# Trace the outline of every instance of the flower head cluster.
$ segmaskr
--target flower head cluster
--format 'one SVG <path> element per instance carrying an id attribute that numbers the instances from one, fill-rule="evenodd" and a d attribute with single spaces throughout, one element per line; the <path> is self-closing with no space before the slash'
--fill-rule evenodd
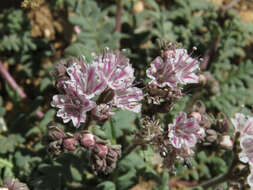
<path id="1" fill-rule="evenodd" d="M 169 44 L 164 47 L 164 50 L 161 55 L 157 57 L 151 62 L 150 67 L 146 70 L 146 74 L 150 81 L 146 86 L 148 103 L 154 105 L 152 109 L 147 111 L 151 113 L 153 109 L 155 113 L 156 112 L 165 113 L 169 112 L 172 107 L 176 102 L 177 98 L 181 98 L 185 95 L 182 91 L 182 85 L 199 82 L 199 78 L 196 73 L 196 71 L 199 67 L 199 61 L 191 57 L 191 54 L 188 54 L 186 50 L 182 48 L 178 48 L 171 44 Z"/>
<path id="2" fill-rule="evenodd" d="M 96 173 L 99 172 L 108 173 L 112 171 L 116 166 L 116 164 L 121 155 L 121 145 L 111 145 L 107 142 L 94 135 L 88 131 L 84 131 L 74 134 L 66 133 L 58 126 L 52 126 L 49 126 L 47 136 L 44 137 L 44 143 L 47 147 L 48 151 L 53 155 L 51 156 L 57 156 L 65 152 L 73 152 L 79 148 L 90 151 L 90 162 L 93 169 Z"/>
<path id="3" fill-rule="evenodd" d="M 231 119 L 232 122 L 234 126 L 235 130 L 236 133 L 240 133 L 240 145 L 242 149 L 242 151 L 239 156 L 241 161 L 245 163 L 250 162 L 248 163 L 253 164 L 253 149 L 252 145 L 253 141 L 253 117 L 245 116 L 244 114 L 240 113 L 236 113 L 234 118 Z"/>
<path id="4" fill-rule="evenodd" d="M 251 172 L 249 176 L 248 177 L 248 183 L 251 187 L 253 190 L 253 168 L 252 170 L 253 164 L 253 121 L 253 117 L 247 116 L 241 113 L 236 113 L 234 118 L 231 119 L 232 122 L 234 126 L 235 132 L 240 134 L 240 146 L 242 150 L 239 156 L 240 161 L 244 162 L 245 163 L 249 163 Z"/>
<path id="5" fill-rule="evenodd" d="M 159 121 L 154 118 L 145 117 L 142 121 L 142 127 L 140 131 L 139 135 L 135 143 L 151 144 L 155 149 L 157 153 L 158 151 L 163 159 L 164 165 L 170 168 L 174 165 L 176 159 L 179 158 L 186 159 L 191 156 L 192 156 L 193 152 L 192 148 L 195 146 L 198 141 L 204 137 L 205 133 L 203 128 L 199 124 L 197 120 L 193 117 L 188 118 L 186 113 L 180 112 L 175 118 L 173 123 L 168 125 L 168 131 L 164 131 L 159 125 Z"/>
<path id="6" fill-rule="evenodd" d="M 168 135 L 170 139 L 171 143 L 175 148 L 179 149 L 181 148 L 190 149 L 195 146 L 198 140 L 199 139 L 203 138 L 205 132 L 204 131 L 199 125 L 198 121 L 193 117 L 187 118 L 187 114 L 184 112 L 180 112 L 175 118 L 173 122 L 173 124 L 169 124 L 168 129 Z"/>
<path id="7" fill-rule="evenodd" d="M 199 68 L 199 61 L 190 57 L 190 55 L 188 55 L 187 50 L 179 48 L 180 49 L 174 48 L 167 50 L 162 57 L 159 56 L 152 61 L 150 68 L 148 68 L 146 72 L 148 77 L 151 79 L 150 84 L 152 84 L 161 88 L 166 87 L 175 88 L 179 84 L 198 83 L 199 81 L 199 77 L 195 74 L 195 70 Z"/>
<path id="8" fill-rule="evenodd" d="M 133 87 L 134 75 L 133 76 L 134 70 L 126 57 L 118 51 L 105 50 L 104 55 L 94 56 L 93 61 L 89 63 L 83 58 L 70 60 L 69 63 L 61 64 L 57 69 L 61 76 L 57 81 L 57 87 L 62 93 L 54 96 L 51 105 L 58 108 L 57 116 L 62 118 L 64 123 L 70 122 L 71 120 L 75 127 L 79 127 L 80 123 L 84 123 L 88 112 L 98 120 L 106 120 L 114 113 L 112 108 L 115 107 L 139 113 L 141 109 L 141 104 L 138 102 L 144 97 L 142 92 L 138 87 Z"/>

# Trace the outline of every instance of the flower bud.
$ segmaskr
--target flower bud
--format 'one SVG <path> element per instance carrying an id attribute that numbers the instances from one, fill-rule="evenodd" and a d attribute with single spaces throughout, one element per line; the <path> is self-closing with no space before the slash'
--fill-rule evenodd
<path id="1" fill-rule="evenodd" d="M 144 9 L 144 3 L 142 1 L 138 1 L 134 6 L 133 8 L 133 12 L 136 13 L 142 12 Z"/>
<path id="2" fill-rule="evenodd" d="M 94 150 L 91 155 L 90 160 L 93 170 L 96 172 L 110 173 L 116 166 L 116 164 L 121 154 L 121 146 L 119 145 L 115 145 L 113 146 L 101 144 L 97 143 Z"/>
<path id="3" fill-rule="evenodd" d="M 217 132 L 215 130 L 211 129 L 207 129 L 206 131 L 207 137 L 206 136 L 207 141 L 212 143 L 213 142 L 217 140 Z"/>
<path id="4" fill-rule="evenodd" d="M 226 118 L 224 118 L 222 122 L 221 131 L 222 132 L 227 132 L 229 128 L 229 120 Z"/>
<path id="5" fill-rule="evenodd" d="M 205 75 L 201 74 L 200 73 L 199 78 L 200 84 L 206 85 L 207 81 L 207 79 Z"/>
<path id="6" fill-rule="evenodd" d="M 92 168 L 96 174 L 99 170 L 100 172 L 109 173 L 106 171 L 107 165 L 106 160 L 101 158 L 97 155 L 94 153 L 93 153 L 90 158 L 90 160 Z"/>
<path id="7" fill-rule="evenodd" d="M 201 121 L 201 114 L 198 112 L 193 112 L 189 115 L 193 117 L 199 122 Z"/>
<path id="8" fill-rule="evenodd" d="M 56 156 L 61 154 L 62 152 L 62 140 L 58 140 L 60 141 L 54 141 L 48 144 L 48 149 L 47 147 L 48 151 L 49 152 L 53 154 L 53 155 L 57 155 Z"/>
<path id="9" fill-rule="evenodd" d="M 225 149 L 230 149 L 228 150 L 232 149 L 233 145 L 233 141 L 232 141 L 230 136 L 228 135 L 223 135 L 222 137 L 221 135 L 220 142 L 220 146 Z"/>
<path id="10" fill-rule="evenodd" d="M 62 76 L 64 76 L 66 72 L 66 65 L 67 63 L 63 60 L 61 60 L 60 63 L 57 64 L 55 68 L 55 70 L 57 77 Z"/>
<path id="11" fill-rule="evenodd" d="M 75 25 L 74 28 L 73 28 L 75 33 L 78 34 L 82 31 L 81 30 L 79 26 Z"/>
<path id="12" fill-rule="evenodd" d="M 108 148 L 108 152 L 107 159 L 111 161 L 116 162 L 119 158 L 121 155 L 121 146 L 109 146 Z"/>
<path id="13" fill-rule="evenodd" d="M 105 158 L 108 152 L 108 147 L 106 145 L 100 144 L 96 144 L 95 149 L 95 150 L 97 153 L 101 158 Z"/>
<path id="14" fill-rule="evenodd" d="M 49 139 L 53 141 L 63 139 L 65 136 L 65 134 L 63 130 L 58 126 L 49 126 L 48 135 Z"/>
<path id="15" fill-rule="evenodd" d="M 201 127 L 200 128 L 198 132 L 197 131 L 198 137 L 199 139 L 203 139 L 206 135 L 205 133 L 205 129 Z"/>
<path id="16" fill-rule="evenodd" d="M 75 151 L 77 147 L 78 142 L 76 138 L 74 137 L 70 138 L 67 138 L 63 140 L 63 145 L 65 149 L 65 150 L 70 151 Z"/>
<path id="17" fill-rule="evenodd" d="M 94 134 L 93 136 L 93 134 L 84 132 L 84 134 L 83 132 L 80 136 L 80 144 L 86 148 L 90 148 L 94 147 L 96 142 L 96 138 Z"/>

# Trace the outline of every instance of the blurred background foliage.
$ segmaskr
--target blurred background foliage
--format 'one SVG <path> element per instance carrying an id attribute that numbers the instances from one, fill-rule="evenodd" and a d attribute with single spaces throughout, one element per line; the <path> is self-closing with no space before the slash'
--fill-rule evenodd
<path id="1" fill-rule="evenodd" d="M 189 110 L 197 100 L 202 100 L 209 114 L 216 117 L 223 112 L 228 118 L 241 109 L 247 114 L 252 110 L 253 96 L 253 66 L 252 62 L 253 12 L 253 4 L 246 0 L 242 0 L 237 4 L 230 6 L 231 1 L 225 0 L 123 0 L 121 23 L 121 32 L 115 30 L 117 2 L 113 0 L 106 1 L 98 0 L 58 0 L 54 1 L 40 0 L 25 0 L 22 4 L 14 0 L 1 3 L 0 14 L 0 60 L 28 96 L 22 100 L 18 95 L 16 89 L 12 89 L 2 77 L 0 81 L 0 185 L 6 176 L 14 176 L 34 190 L 92 189 L 111 190 L 115 189 L 150 190 L 186 189 L 199 183 L 226 172 L 231 160 L 231 151 L 215 151 L 215 145 L 207 147 L 198 147 L 197 154 L 191 161 L 193 166 L 187 167 L 179 163 L 173 172 L 165 170 L 151 149 L 137 151 L 128 155 L 118 163 L 117 168 L 109 175 L 94 175 L 88 163 L 88 155 L 79 149 L 75 154 L 66 154 L 56 160 L 51 159 L 41 142 L 42 137 L 46 132 L 46 127 L 50 121 L 56 120 L 60 123 L 55 116 L 55 112 L 50 106 L 51 97 L 58 92 L 53 87 L 52 71 L 55 63 L 64 58 L 83 55 L 89 57 L 92 52 L 102 52 L 104 47 L 126 49 L 132 63 L 136 70 L 137 81 L 145 80 L 145 70 L 150 62 L 159 54 L 159 40 L 181 43 L 190 53 L 195 46 L 194 56 L 203 58 L 202 72 L 211 73 L 213 84 L 208 86 L 193 88 L 186 92 L 190 98 L 185 98 L 176 105 L 172 111 L 163 117 L 166 124 L 175 113 L 183 109 Z M 126 111 L 116 113 L 112 120 L 102 125 L 92 126 L 93 133 L 123 145 L 123 151 L 130 145 L 132 137 L 131 133 L 138 128 L 140 115 L 136 115 Z M 38 109 L 44 113 L 44 117 L 40 119 L 35 115 Z M 222 188 L 227 189 L 227 184 L 220 184 Z"/>

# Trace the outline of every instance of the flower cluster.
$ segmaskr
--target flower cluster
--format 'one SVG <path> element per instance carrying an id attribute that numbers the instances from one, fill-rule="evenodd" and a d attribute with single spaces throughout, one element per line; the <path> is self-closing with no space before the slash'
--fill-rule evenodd
<path id="1" fill-rule="evenodd" d="M 187 114 L 183 112 L 180 112 L 175 118 L 173 124 L 169 124 L 168 129 L 168 135 L 170 139 L 171 143 L 174 147 L 179 149 L 180 148 L 185 147 L 185 149 L 190 149 L 195 146 L 198 140 L 203 138 L 205 133 L 204 129 L 200 127 L 198 121 L 193 117 L 187 118 Z"/>
<path id="2" fill-rule="evenodd" d="M 180 112 L 175 118 L 173 123 L 168 125 L 168 131 L 164 131 L 159 125 L 159 121 L 153 118 L 151 119 L 147 117 L 142 121 L 143 125 L 141 129 L 137 143 L 148 144 L 144 142 L 146 142 L 155 147 L 155 150 L 160 153 L 160 154 L 164 159 L 164 163 L 167 167 L 171 167 L 174 163 L 177 158 L 181 158 L 186 159 L 191 156 L 192 156 L 193 152 L 192 148 L 196 145 L 197 142 L 203 138 L 205 134 L 204 129 L 200 126 L 198 122 L 195 118 L 191 116 L 188 118 L 186 112 Z"/>
<path id="3" fill-rule="evenodd" d="M 251 172 L 249 176 L 248 177 L 248 183 L 251 187 L 253 190 L 253 168 L 252 170 L 253 164 L 253 146 L 252 148 L 253 140 L 253 117 L 247 116 L 241 113 L 236 113 L 234 118 L 231 119 L 232 122 L 234 126 L 235 132 L 240 134 L 240 146 L 242 150 L 239 156 L 240 161 L 244 163 L 249 163 Z"/>
<path id="4" fill-rule="evenodd" d="M 179 84 L 198 83 L 199 81 L 199 77 L 195 74 L 195 70 L 199 68 L 199 61 L 190 57 L 190 55 L 188 55 L 187 50 L 179 48 L 180 49 L 174 48 L 170 48 L 172 49 L 167 50 L 162 57 L 157 57 L 151 64 L 150 68 L 148 68 L 146 72 L 148 77 L 152 80 L 149 83 L 162 88 L 167 86 L 168 87 L 175 88 Z"/>
<path id="5" fill-rule="evenodd" d="M 198 60 L 191 57 L 191 53 L 190 56 L 184 48 L 178 48 L 170 44 L 169 44 L 162 53 L 161 56 L 156 57 L 151 63 L 149 68 L 146 70 L 146 74 L 150 81 L 146 86 L 148 103 L 154 105 L 152 109 L 156 112 L 164 113 L 168 113 L 178 98 L 182 98 L 184 95 L 182 92 L 182 85 L 190 84 L 195 83 L 199 83 L 199 76 L 195 73 L 199 67 L 200 62 Z M 152 112 L 150 109 L 146 112 Z"/>
<path id="6" fill-rule="evenodd" d="M 105 121 L 113 115 L 116 108 L 128 110 L 138 113 L 142 110 L 140 102 L 144 96 L 142 90 L 132 85 L 135 79 L 134 74 L 134 70 L 125 55 L 118 51 L 111 51 L 106 49 L 102 55 L 93 55 L 92 61 L 88 63 L 84 58 L 77 59 L 73 58 L 67 62 L 63 62 L 57 66 L 57 75 L 56 86 L 60 92 L 60 94 L 53 96 L 52 106 L 58 108 L 57 116 L 62 118 L 64 123 L 71 121 L 75 127 L 79 127 L 83 123 L 91 121 L 89 120 Z M 143 148 L 149 143 L 164 158 L 164 162 L 168 167 L 172 166 L 178 157 L 185 159 L 193 155 L 193 148 L 199 140 L 204 137 L 205 132 L 201 125 L 205 121 L 200 113 L 196 112 L 189 116 L 185 112 L 180 112 L 175 118 L 172 124 L 168 124 L 168 130 L 163 130 L 155 116 L 158 113 L 168 113 L 176 101 L 175 99 L 183 97 L 181 90 L 181 85 L 192 83 L 199 83 L 199 78 L 195 72 L 199 67 L 199 61 L 191 57 L 185 49 L 179 48 L 169 45 L 161 56 L 157 57 L 146 71 L 147 77 L 152 80 L 146 84 L 144 89 L 148 104 L 154 104 L 145 106 L 142 112 L 144 116 L 142 120 L 143 124 L 140 133 L 136 133 L 134 145 L 142 145 Z M 55 155 L 59 155 L 63 152 L 73 151 L 80 147 L 90 150 L 90 160 L 92 168 L 96 171 L 109 172 L 116 166 L 116 162 L 120 156 L 120 146 L 112 146 L 86 131 L 72 135 L 65 133 L 57 127 L 50 127 L 47 139 L 48 150 Z"/>
<path id="7" fill-rule="evenodd" d="M 112 171 L 116 166 L 116 161 L 120 158 L 121 154 L 121 145 L 111 145 L 106 141 L 103 140 L 98 137 L 87 131 L 83 131 L 75 134 L 65 133 L 60 127 L 51 125 L 48 129 L 48 135 L 44 137 L 44 143 L 47 147 L 49 152 L 54 156 L 57 156 L 65 152 L 72 152 L 79 148 L 86 150 L 90 150 L 90 162 L 93 169 L 96 173 L 99 172 L 107 173 Z"/>
<path id="8" fill-rule="evenodd" d="M 104 54 L 98 56 L 94 55 L 92 63 L 88 63 L 84 58 L 76 59 L 72 59 L 67 63 L 63 63 L 57 67 L 58 73 L 61 77 L 57 79 L 56 86 L 62 94 L 54 95 L 51 104 L 54 107 L 59 108 L 57 116 L 62 118 L 64 123 L 71 121 L 75 127 L 79 127 L 81 123 L 86 121 L 87 114 L 90 114 L 94 119 L 104 121 L 114 114 L 113 107 L 129 110 L 138 113 L 141 109 L 141 105 L 139 102 L 143 97 L 142 91 L 138 88 L 133 86 L 134 76 L 134 71 L 128 59 L 123 54 L 118 51 L 105 50 Z"/>

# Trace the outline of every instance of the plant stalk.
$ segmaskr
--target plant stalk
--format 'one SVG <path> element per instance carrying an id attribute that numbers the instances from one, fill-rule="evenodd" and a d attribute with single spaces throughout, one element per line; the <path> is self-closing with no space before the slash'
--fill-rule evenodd
<path id="1" fill-rule="evenodd" d="M 238 155 L 238 151 L 236 145 L 236 139 L 240 138 L 239 137 L 239 133 L 238 135 L 237 133 L 234 142 L 233 149 L 234 155 L 233 160 L 227 171 L 227 172 L 222 175 L 218 176 L 200 184 L 195 186 L 196 187 L 200 186 L 204 188 L 202 189 L 207 189 L 207 188 L 215 186 L 221 183 L 225 182 L 229 180 L 232 180 L 236 178 L 236 174 L 233 173 L 234 168 L 235 168 L 239 161 Z"/>
<path id="2" fill-rule="evenodd" d="M 115 32 L 116 32 L 120 33 L 121 31 L 121 19 L 122 9 L 123 5 L 122 0 L 117 0 L 117 9 L 116 18 L 115 22 L 116 22 L 115 28 Z M 120 47 L 120 39 L 118 39 L 118 44 Z"/>
<path id="3" fill-rule="evenodd" d="M 26 99 L 27 97 L 27 95 L 25 93 L 19 86 L 11 75 L 6 69 L 0 60 L 0 72 L 3 78 L 5 79 L 12 89 L 17 91 L 18 95 L 21 99 Z M 43 118 L 44 117 L 44 113 L 42 111 L 38 110 L 37 109 L 36 114 L 39 118 Z"/>

